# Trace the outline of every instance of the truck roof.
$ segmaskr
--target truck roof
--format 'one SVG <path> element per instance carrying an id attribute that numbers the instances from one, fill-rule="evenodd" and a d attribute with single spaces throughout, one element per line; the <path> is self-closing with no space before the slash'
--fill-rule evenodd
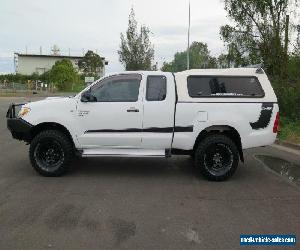
<path id="1" fill-rule="evenodd" d="M 256 72 L 258 68 L 223 68 L 221 69 L 193 69 L 175 73 L 177 75 L 197 75 L 201 74 L 202 75 L 245 75 L 249 76 L 258 74 Z M 264 73 L 263 70 L 262 73 Z"/>
<path id="2" fill-rule="evenodd" d="M 206 75 L 248 75 L 246 76 L 256 75 L 257 67 L 252 67 L 250 68 L 230 68 L 214 69 L 216 68 L 208 69 L 193 69 L 179 72 L 173 74 L 177 75 L 199 75 L 197 74 Z M 169 73 L 171 72 L 155 71 L 150 71 L 141 70 L 137 71 L 130 71 L 114 72 L 107 74 L 109 75 L 126 74 L 139 73 L 137 74 L 151 75 L 159 73 L 163 74 L 165 73 Z M 263 70 L 262 73 L 264 73 Z"/>

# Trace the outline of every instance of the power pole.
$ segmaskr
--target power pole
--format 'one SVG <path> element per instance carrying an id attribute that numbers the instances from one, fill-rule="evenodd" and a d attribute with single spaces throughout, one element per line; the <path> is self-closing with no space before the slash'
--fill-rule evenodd
<path id="1" fill-rule="evenodd" d="M 288 53 L 288 46 L 289 38 L 288 40 L 289 26 L 289 15 L 286 15 L 286 19 L 285 30 L 285 52 L 284 50 L 286 57 Z"/>
<path id="2" fill-rule="evenodd" d="M 187 55 L 187 70 L 191 69 L 190 68 L 190 60 L 189 56 L 190 40 L 190 0 L 189 2 L 189 15 L 188 20 L 189 18 L 188 23 L 188 40 Z"/>
<path id="3" fill-rule="evenodd" d="M 283 75 L 285 78 L 287 71 L 288 55 L 288 45 L 289 41 L 288 37 L 289 31 L 289 15 L 286 15 L 285 30 L 285 36 L 284 53 L 284 57 L 285 63 Z"/>

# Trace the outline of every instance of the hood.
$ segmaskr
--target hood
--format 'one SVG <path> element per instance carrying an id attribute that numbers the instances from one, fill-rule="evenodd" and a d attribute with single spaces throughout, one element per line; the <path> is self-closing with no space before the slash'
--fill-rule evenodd
<path id="1" fill-rule="evenodd" d="M 30 111 L 21 118 L 34 125 L 45 122 L 52 122 L 64 125 L 70 121 L 75 113 L 77 104 L 77 99 L 68 97 L 59 97 L 55 98 L 47 98 L 43 100 L 28 103 L 23 106 L 30 108 Z"/>
<path id="2" fill-rule="evenodd" d="M 67 98 L 71 98 L 72 96 L 67 97 L 65 96 L 55 96 L 51 97 L 47 97 L 43 100 L 49 100 L 56 99 Z"/>
<path id="3" fill-rule="evenodd" d="M 54 99 L 65 98 L 62 96 L 56 96 L 54 97 L 46 97 L 45 100 L 49 100 Z"/>
<path id="4" fill-rule="evenodd" d="M 43 108 L 45 107 L 49 108 L 50 107 L 59 106 L 62 108 L 66 105 L 74 105 L 76 101 L 75 98 L 71 97 L 58 96 L 56 97 L 48 97 L 44 99 L 36 101 L 26 103 L 24 106 L 31 107 L 39 107 Z"/>

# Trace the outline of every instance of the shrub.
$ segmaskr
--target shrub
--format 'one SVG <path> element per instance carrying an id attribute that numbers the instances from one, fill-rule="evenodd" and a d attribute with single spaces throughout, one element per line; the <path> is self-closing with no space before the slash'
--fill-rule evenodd
<path id="1" fill-rule="evenodd" d="M 73 89 L 72 88 L 72 84 L 76 84 L 80 82 L 80 77 L 74 68 L 70 60 L 62 59 L 64 60 L 58 61 L 56 62 L 51 69 L 49 73 L 50 79 L 50 81 L 54 83 L 56 87 L 60 90 L 64 90 L 64 91 Z"/>
<path id="2" fill-rule="evenodd" d="M 284 84 L 280 84 L 276 81 L 274 82 L 273 83 L 274 89 L 276 93 L 278 100 L 281 115 L 291 119 L 294 120 L 300 120 L 300 88 L 297 86 L 292 86 L 290 85 L 284 86 Z"/>

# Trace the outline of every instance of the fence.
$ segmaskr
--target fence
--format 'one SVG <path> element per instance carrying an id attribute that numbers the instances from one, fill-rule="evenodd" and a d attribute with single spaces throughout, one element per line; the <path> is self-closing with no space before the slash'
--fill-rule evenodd
<path id="1" fill-rule="evenodd" d="M 36 81 L 28 81 L 26 84 L 14 82 L 4 82 L 0 83 L 0 92 L 4 92 L 8 93 L 13 92 L 11 93 L 22 92 L 30 92 L 34 91 L 39 92 L 53 92 L 53 85 L 42 83 L 44 82 Z"/>

